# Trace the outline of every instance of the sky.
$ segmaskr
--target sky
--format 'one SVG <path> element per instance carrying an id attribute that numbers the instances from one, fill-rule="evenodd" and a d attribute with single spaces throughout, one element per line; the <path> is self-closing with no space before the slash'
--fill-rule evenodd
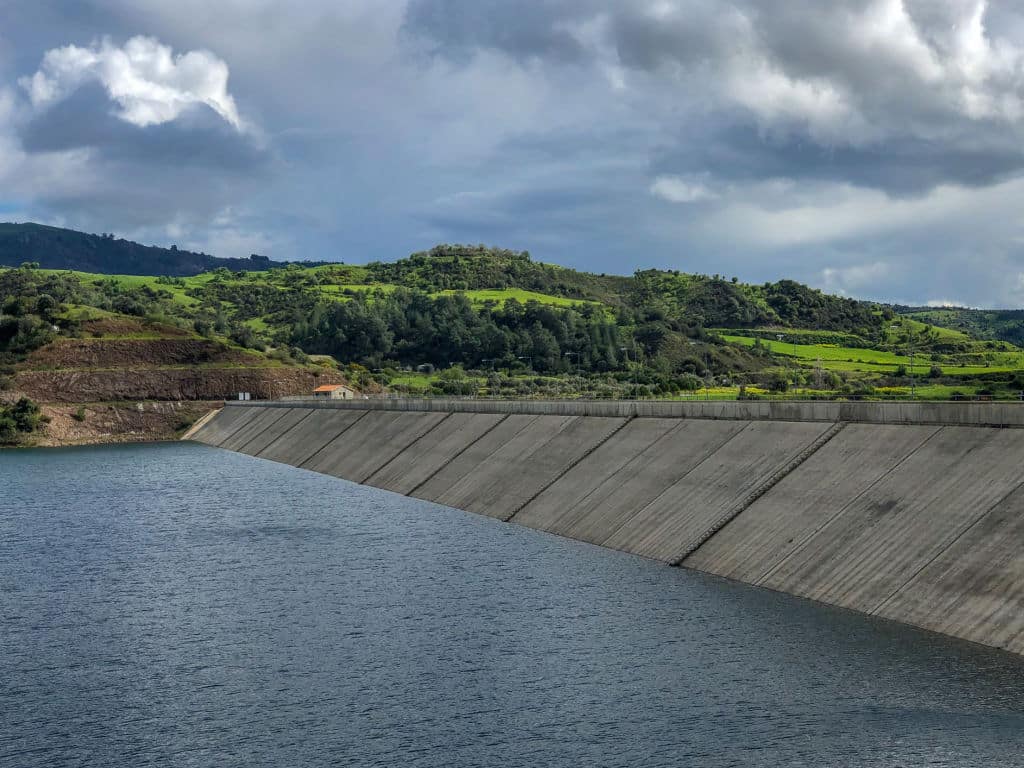
<path id="1" fill-rule="evenodd" d="M 904 303 L 1024 307 L 1024 5 L 1008 0 L 301 0 L 0 0 L 0 219 L 52 224 L 222 255 L 363 262 L 396 259 L 442 242 L 481 243 L 530 252 L 534 259 L 616 275 L 653 267 L 722 275 L 752 282 L 791 278 L 843 295 Z"/>

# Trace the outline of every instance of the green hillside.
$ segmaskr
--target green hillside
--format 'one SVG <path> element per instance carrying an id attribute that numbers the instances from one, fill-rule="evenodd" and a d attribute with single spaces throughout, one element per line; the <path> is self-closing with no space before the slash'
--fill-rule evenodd
<path id="1" fill-rule="evenodd" d="M 928 397 L 1015 397 L 1024 386 L 1024 354 L 1018 347 L 966 322 L 958 329 L 948 316 L 910 309 L 904 316 L 888 306 L 833 296 L 789 280 L 753 285 L 722 277 L 645 269 L 630 277 L 591 274 L 533 261 L 529 254 L 481 247 L 445 245 L 393 262 L 274 266 L 253 270 L 218 269 L 188 276 L 111 274 L 26 267 L 0 272 L 0 354 L 10 364 L 54 338 L 75 336 L 85 322 L 104 317 L 133 317 L 251 350 L 302 362 L 312 355 L 325 364 L 342 367 L 362 385 L 380 384 L 402 391 L 468 394 L 686 397 L 699 390 L 702 396 L 909 397 L 912 393 Z"/>
<path id="2" fill-rule="evenodd" d="M 164 248 L 143 245 L 107 234 L 89 234 L 61 228 L 29 223 L 0 223 L 0 266 L 17 266 L 26 262 L 38 263 L 41 267 L 65 270 L 80 270 L 99 273 L 121 273 L 135 275 L 159 275 L 188 276 L 223 267 L 234 270 L 269 268 L 273 263 L 268 258 L 254 255 L 247 259 L 223 259 L 206 254 L 180 250 L 176 247 Z"/>

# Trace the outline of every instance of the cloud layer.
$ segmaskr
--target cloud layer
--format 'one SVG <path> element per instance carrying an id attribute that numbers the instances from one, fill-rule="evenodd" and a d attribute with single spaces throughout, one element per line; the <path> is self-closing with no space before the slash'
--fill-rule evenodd
<path id="1" fill-rule="evenodd" d="M 282 258 L 390 259 L 441 241 L 486 242 L 529 250 L 539 257 L 604 273 L 650 266 L 728 274 L 755 281 L 791 277 L 852 295 L 921 303 L 952 296 L 975 305 L 1024 304 L 1024 226 L 1016 224 L 1024 183 L 1024 8 L 978 0 L 579 0 L 414 0 L 287 3 L 277 0 L 82 0 L 9 4 L 0 40 L 0 207 L 55 222 L 162 242 L 205 243 L 229 256 L 256 246 Z"/>

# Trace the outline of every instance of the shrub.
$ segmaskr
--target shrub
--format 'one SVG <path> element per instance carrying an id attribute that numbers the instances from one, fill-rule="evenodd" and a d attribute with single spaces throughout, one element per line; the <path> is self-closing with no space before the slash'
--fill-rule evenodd
<path id="1" fill-rule="evenodd" d="M 86 414 L 84 406 L 80 406 L 72 415 L 72 418 L 79 422 L 84 422 L 86 418 Z"/>

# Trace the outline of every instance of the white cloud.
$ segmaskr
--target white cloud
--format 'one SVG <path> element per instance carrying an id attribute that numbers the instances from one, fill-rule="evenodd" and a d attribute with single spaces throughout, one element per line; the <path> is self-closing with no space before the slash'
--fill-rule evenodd
<path id="1" fill-rule="evenodd" d="M 674 203 L 690 203 L 714 199 L 719 196 L 700 181 L 690 180 L 677 176 L 658 176 L 649 188 L 649 192 L 655 196 Z"/>
<path id="2" fill-rule="evenodd" d="M 988 241 L 997 238 L 1006 242 L 1020 236 L 1022 228 L 1013 212 L 1024 193 L 1024 179 L 1015 179 L 986 188 L 976 189 L 951 185 L 940 186 L 920 198 L 894 199 L 880 191 L 839 184 L 803 185 L 791 193 L 773 197 L 765 194 L 764 184 L 735 190 L 727 202 L 703 220 L 700 229 L 717 240 L 744 246 L 771 249 L 850 242 L 869 237 L 888 237 L 940 231 L 974 233 L 973 224 L 986 219 Z"/>
<path id="3" fill-rule="evenodd" d="M 210 52 L 201 50 L 175 55 L 171 48 L 150 37 L 137 36 L 129 39 L 123 47 L 117 47 L 108 38 L 87 48 L 72 45 L 48 50 L 37 73 L 19 81 L 28 94 L 34 107 L 42 109 L 66 97 L 82 85 L 92 82 L 99 83 L 120 107 L 118 117 L 140 127 L 165 123 L 175 120 L 186 110 L 198 105 L 207 105 L 238 131 L 246 129 L 227 86 L 229 73 L 227 64 Z"/>

